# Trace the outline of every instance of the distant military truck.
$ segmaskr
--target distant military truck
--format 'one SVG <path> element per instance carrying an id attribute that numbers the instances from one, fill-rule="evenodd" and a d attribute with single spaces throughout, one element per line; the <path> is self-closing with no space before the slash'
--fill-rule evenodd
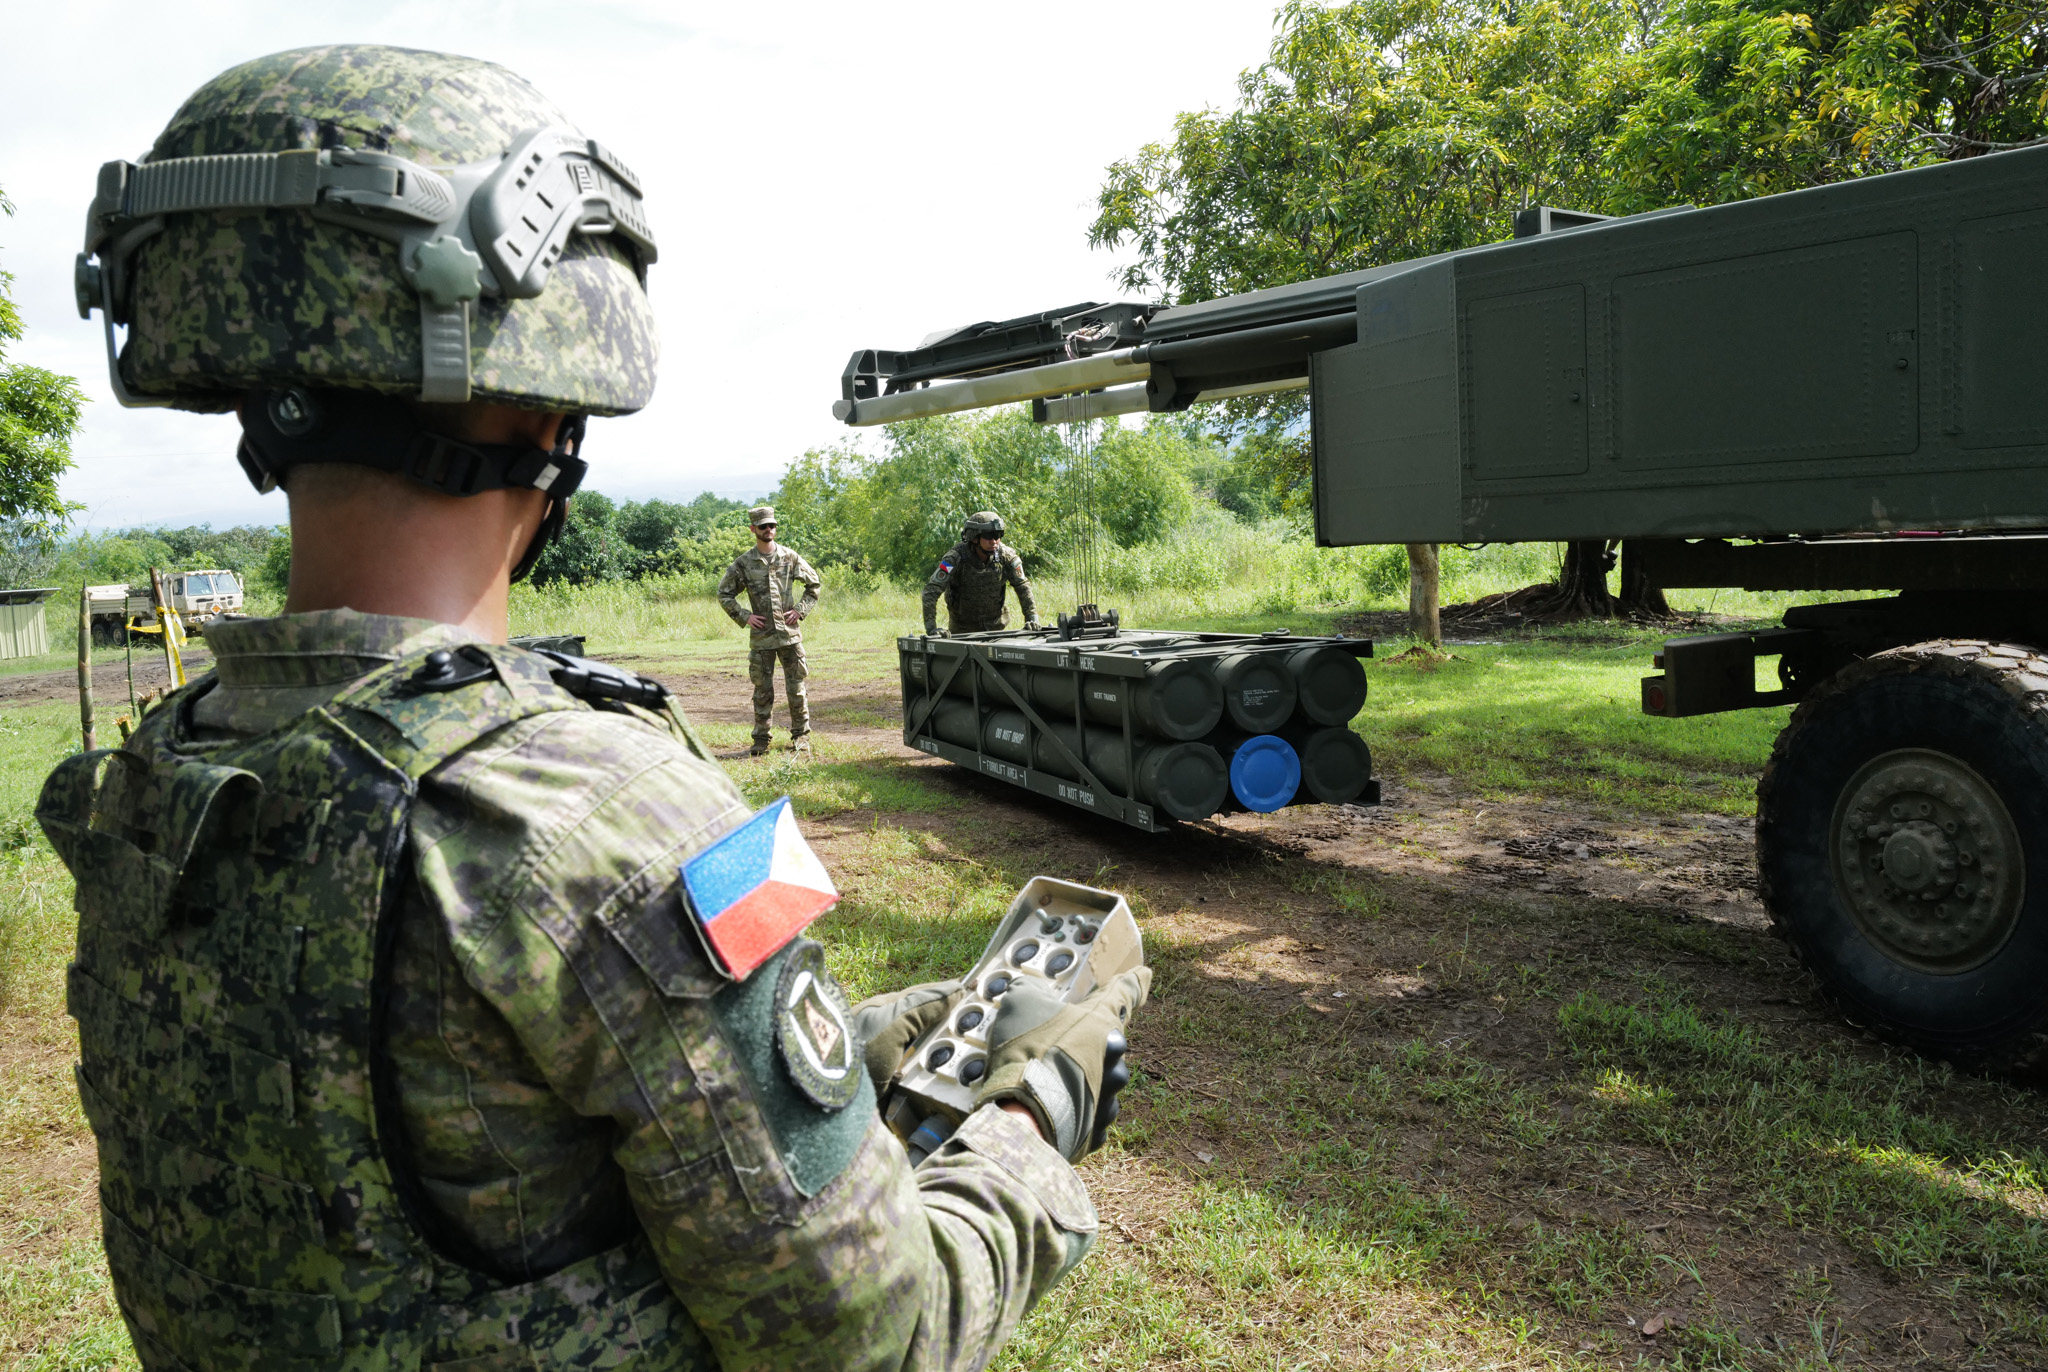
<path id="1" fill-rule="evenodd" d="M 222 614 L 241 613 L 245 588 L 236 573 L 221 568 L 167 573 L 163 575 L 165 595 L 171 608 L 176 610 L 188 634 L 202 634 L 205 622 Z M 87 587 L 94 637 L 117 642 L 130 624 L 153 626 L 156 622 L 155 597 L 149 582 L 97 585 Z"/>

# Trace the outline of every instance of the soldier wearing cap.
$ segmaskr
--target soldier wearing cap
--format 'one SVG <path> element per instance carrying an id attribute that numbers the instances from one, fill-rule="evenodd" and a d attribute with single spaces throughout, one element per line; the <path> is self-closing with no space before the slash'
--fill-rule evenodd
<path id="1" fill-rule="evenodd" d="M 1014 587 L 1027 629 L 1038 629 L 1032 590 L 1018 553 L 1001 541 L 1006 528 L 999 513 L 985 510 L 970 514 L 964 523 L 961 541 L 943 556 L 924 587 L 922 604 L 926 635 L 941 636 L 936 620 L 936 606 L 943 596 L 948 610 L 948 632 L 955 633 L 996 631 L 1008 627 L 1004 587 Z"/>
<path id="2" fill-rule="evenodd" d="M 800 554 L 776 542 L 777 520 L 772 506 L 762 505 L 747 512 L 756 546 L 740 554 L 726 571 L 718 588 L 719 603 L 735 622 L 750 629 L 749 664 L 755 718 L 751 754 L 759 757 L 770 749 L 775 664 L 781 663 L 789 701 L 792 749 L 808 751 L 810 728 L 806 664 L 799 625 L 816 607 L 822 580 Z M 743 609 L 738 596 L 744 588 L 748 604 Z M 804 587 L 800 598 L 795 594 L 798 585 Z"/>
<path id="3" fill-rule="evenodd" d="M 656 248 L 631 171 L 514 74 L 482 61 L 380 46 L 331 46 L 277 54 L 230 69 L 190 97 L 143 161 L 103 167 L 78 276 L 81 304 L 130 327 L 111 374 L 122 401 L 239 414 L 242 467 L 259 490 L 287 490 L 294 555 L 285 614 L 209 625 L 216 668 L 150 711 L 124 746 L 65 759 L 45 783 L 36 816 L 77 882 L 78 944 L 68 983 L 112 1286 L 143 1368 L 926 1369 L 980 1367 L 1092 1243 L 1097 1216 L 1073 1167 L 1118 1085 L 1096 1056 L 1147 990 L 1137 977 L 993 1034 L 983 1104 L 916 1169 L 877 1115 L 876 1095 L 918 1033 L 959 1003 L 957 982 L 847 1006 L 802 926 L 831 895 L 784 806 L 754 817 L 659 684 L 603 664 L 506 646 L 508 590 L 544 547 L 584 471 L 584 418 L 638 410 L 655 383 L 655 331 L 644 282 Z M 810 884 L 776 893 L 786 869 Z"/>

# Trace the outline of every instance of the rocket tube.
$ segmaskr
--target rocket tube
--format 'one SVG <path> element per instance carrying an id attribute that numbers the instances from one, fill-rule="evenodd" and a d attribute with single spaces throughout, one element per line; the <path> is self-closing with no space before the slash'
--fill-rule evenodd
<path id="1" fill-rule="evenodd" d="M 1170 741 L 1192 741 L 1206 736 L 1223 717 L 1223 692 L 1209 669 L 1196 659 L 1174 658 L 1151 663 L 1142 677 L 1128 677 L 1089 673 L 1081 681 L 1081 709 L 1088 722 L 1121 727 L 1123 698 L 1128 692 L 1135 730 Z M 1071 719 L 1075 713 L 1074 675 L 1071 671 L 1040 667 L 1029 672 L 1029 697 L 1039 709 Z"/>
<path id="2" fill-rule="evenodd" d="M 1317 727 L 1295 726 L 1283 732 L 1300 757 L 1303 797 L 1326 803 L 1344 803 L 1353 800 L 1364 790 L 1371 775 L 1371 753 L 1365 741 L 1347 728 L 1335 726 Z"/>
<path id="3" fill-rule="evenodd" d="M 1368 693 L 1364 669 L 1356 656 L 1343 648 L 1328 643 L 1301 648 L 1285 656 L 1286 666 L 1297 687 L 1299 715 L 1319 726 L 1346 725 L 1360 712 Z"/>
<path id="4" fill-rule="evenodd" d="M 1281 654 L 1272 651 L 1231 653 L 1215 660 L 1215 677 L 1223 692 L 1225 707 L 1233 723 L 1250 734 L 1268 733 L 1285 725 L 1295 710 L 1299 693 L 1294 678 Z"/>

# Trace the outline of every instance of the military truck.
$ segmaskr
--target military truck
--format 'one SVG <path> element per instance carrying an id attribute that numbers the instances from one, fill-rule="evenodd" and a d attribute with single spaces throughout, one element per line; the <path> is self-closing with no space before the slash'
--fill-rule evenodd
<path id="1" fill-rule="evenodd" d="M 177 611 L 188 633 L 202 634 L 205 622 L 222 614 L 241 612 L 245 588 L 236 573 L 221 568 L 162 573 L 168 605 Z M 117 643 L 130 624 L 154 625 L 156 621 L 155 595 L 149 582 L 87 586 L 94 637 Z"/>
<path id="2" fill-rule="evenodd" d="M 1756 837 L 1762 896 L 1776 926 L 1847 1016 L 1897 1041 L 1972 1065 L 2018 1065 L 2048 1055 L 2048 495 L 2048 147 L 2036 147 L 1710 208 L 1685 207 L 1617 219 L 1540 207 L 1518 213 L 1511 240 L 1198 304 L 1090 303 L 935 335 L 915 349 L 854 353 L 834 413 L 854 426 L 1029 400 L 1044 421 L 1143 411 L 1305 385 L 1311 398 L 1315 529 L 1320 544 L 1614 539 L 1649 587 L 1869 593 L 1865 598 L 1794 606 L 1774 630 L 1669 639 L 1642 685 L 1642 709 L 1661 717 L 1793 703 L 1759 784 Z"/>

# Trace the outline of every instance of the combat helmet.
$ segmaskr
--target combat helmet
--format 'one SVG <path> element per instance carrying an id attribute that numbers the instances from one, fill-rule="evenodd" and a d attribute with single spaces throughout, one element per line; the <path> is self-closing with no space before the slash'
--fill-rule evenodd
<path id="1" fill-rule="evenodd" d="M 75 278 L 81 316 L 103 312 L 112 385 L 122 404 L 242 412 L 244 469 L 261 490 L 297 461 L 362 460 L 365 452 L 405 450 L 390 466 L 452 495 L 517 485 L 546 490 L 559 510 L 584 468 L 571 454 L 581 423 L 553 454 L 467 445 L 426 433 L 407 400 L 454 403 L 475 399 L 583 416 L 627 413 L 643 407 L 653 391 L 658 345 L 644 278 L 657 253 L 635 176 L 521 77 L 482 60 L 371 44 L 289 50 L 231 68 L 191 95 L 141 162 L 103 165 Z M 116 348 L 115 325 L 128 326 L 126 345 Z"/>
<path id="2" fill-rule="evenodd" d="M 973 512 L 965 519 L 962 538 L 970 542 L 984 536 L 990 536 L 1001 539 L 1006 531 L 1001 515 L 991 510 Z"/>

